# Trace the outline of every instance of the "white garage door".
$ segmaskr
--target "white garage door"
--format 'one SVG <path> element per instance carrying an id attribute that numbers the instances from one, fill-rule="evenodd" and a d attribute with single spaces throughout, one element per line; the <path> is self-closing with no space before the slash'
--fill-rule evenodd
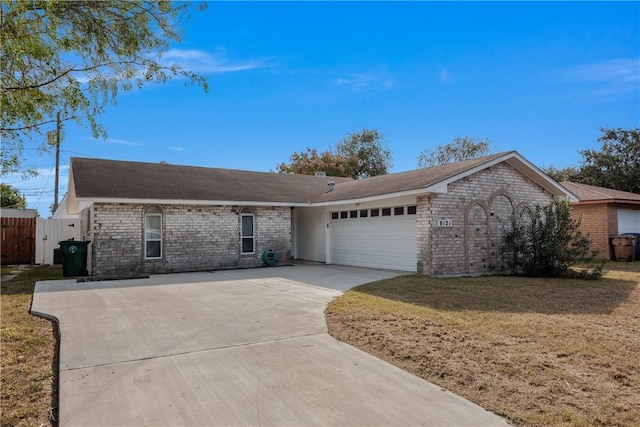
<path id="1" fill-rule="evenodd" d="M 372 209 L 332 212 L 330 224 L 330 263 L 339 264 L 417 272 L 417 237 L 415 206 L 403 206 L 401 207 Z"/>
<path id="2" fill-rule="evenodd" d="M 618 209 L 618 234 L 631 233 L 640 233 L 640 210 L 626 210 Z"/>

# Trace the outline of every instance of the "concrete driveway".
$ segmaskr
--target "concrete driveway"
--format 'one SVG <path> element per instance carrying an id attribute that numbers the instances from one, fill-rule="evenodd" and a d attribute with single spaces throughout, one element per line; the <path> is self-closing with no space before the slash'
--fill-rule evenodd
<path id="1" fill-rule="evenodd" d="M 309 264 L 274 268 L 160 275 L 145 279 L 77 283 L 73 280 L 39 282 L 34 291 L 32 313 L 58 319 L 61 336 L 60 359 L 60 426 L 277 425 L 301 426 L 322 425 L 457 425 L 506 425 L 505 421 L 474 404 L 359 350 L 335 340 L 327 334 L 323 311 L 329 301 L 346 289 L 359 284 L 394 276 L 399 273 L 358 268 Z"/>

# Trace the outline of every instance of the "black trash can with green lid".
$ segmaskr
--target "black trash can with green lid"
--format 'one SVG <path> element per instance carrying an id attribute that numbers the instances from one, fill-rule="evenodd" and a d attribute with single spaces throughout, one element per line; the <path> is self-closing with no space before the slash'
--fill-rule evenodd
<path id="1" fill-rule="evenodd" d="M 87 271 L 86 265 L 87 257 L 87 247 L 90 241 L 64 240 L 66 241 L 60 241 L 59 243 L 63 258 L 63 276 L 66 277 L 87 276 Z"/>

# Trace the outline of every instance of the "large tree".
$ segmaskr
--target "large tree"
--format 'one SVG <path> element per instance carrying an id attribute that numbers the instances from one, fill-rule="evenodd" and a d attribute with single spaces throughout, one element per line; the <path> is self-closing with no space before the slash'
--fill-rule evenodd
<path id="1" fill-rule="evenodd" d="M 24 143 L 43 133 L 45 125 L 53 123 L 59 111 L 63 119 L 89 125 L 94 137 L 105 137 L 106 132 L 96 119 L 110 102 L 114 102 L 119 91 L 140 87 L 147 82 L 164 82 L 173 77 L 182 76 L 207 88 L 204 78 L 177 65 L 167 63 L 161 58 L 173 42 L 180 41 L 179 21 L 188 16 L 189 3 L 149 0 L 128 1 L 114 0 L 93 1 L 89 0 L 25 0 L 19 1 L 1 0 L 1 16 L 2 60 L 0 64 L 1 82 L 1 134 L 3 145 L 1 157 L 3 173 L 15 172 L 19 167 Z"/>
<path id="2" fill-rule="evenodd" d="M 318 153 L 316 149 L 307 148 L 306 152 L 296 152 L 291 155 L 289 163 L 280 163 L 277 167 L 278 172 L 283 173 L 292 173 L 306 175 L 314 175 L 319 172 L 325 172 L 328 176 L 345 177 L 354 177 L 357 170 L 357 158 L 344 158 L 329 151 Z"/>
<path id="3" fill-rule="evenodd" d="M 316 149 L 307 148 L 306 151 L 292 154 L 288 163 L 281 163 L 276 167 L 279 173 L 292 173 L 312 175 L 318 172 L 325 172 L 328 176 L 347 177 L 357 179 L 386 174 L 392 166 L 390 150 L 383 144 L 383 134 L 376 130 L 363 129 L 362 131 L 349 134 L 338 143 L 334 152 L 330 150 L 318 153 Z"/>
<path id="4" fill-rule="evenodd" d="M 387 174 L 392 166 L 391 157 L 391 152 L 385 144 L 383 134 L 377 130 L 364 128 L 362 131 L 350 133 L 346 136 L 337 144 L 336 149 L 337 154 L 345 159 L 353 158 L 357 159 L 357 169 L 354 178 L 358 179 L 368 177 Z"/>
<path id="5" fill-rule="evenodd" d="M 603 144 L 600 150 L 580 150 L 583 159 L 575 180 L 582 183 L 636 193 L 640 193 L 640 128 L 630 129 L 615 129 L 601 128 L 602 136 L 597 140 Z"/>
<path id="6" fill-rule="evenodd" d="M 1 202 L 0 206 L 4 208 L 26 208 L 26 203 L 24 197 L 20 194 L 19 190 L 15 188 L 10 185 L 2 183 L 1 185 L 0 183 Z"/>
<path id="7" fill-rule="evenodd" d="M 432 150 L 427 149 L 420 153 L 418 157 L 418 168 L 429 167 L 451 163 L 483 156 L 491 153 L 491 141 L 487 138 L 481 140 L 477 140 L 472 137 L 467 136 L 463 137 L 457 137 L 448 144 L 441 145 Z"/>

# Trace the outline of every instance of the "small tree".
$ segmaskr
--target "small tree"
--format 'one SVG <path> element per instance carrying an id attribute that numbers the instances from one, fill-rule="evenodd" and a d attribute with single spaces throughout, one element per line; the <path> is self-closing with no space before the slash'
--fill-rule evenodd
<path id="1" fill-rule="evenodd" d="M 540 277 L 548 277 L 569 276 L 574 274 L 570 267 L 580 260 L 586 260 L 591 261 L 595 255 L 590 252 L 590 239 L 580 231 L 581 220 L 575 220 L 571 218 L 571 208 L 568 202 L 557 200 L 546 206 L 537 205 L 534 212 L 530 216 L 524 213 L 518 217 L 512 216 L 512 228 L 506 234 L 504 240 L 504 251 L 510 255 L 509 267 L 515 272 L 529 276 Z M 582 277 L 599 278 L 602 274 L 602 264 L 598 267 L 591 265 L 579 273 Z"/>

